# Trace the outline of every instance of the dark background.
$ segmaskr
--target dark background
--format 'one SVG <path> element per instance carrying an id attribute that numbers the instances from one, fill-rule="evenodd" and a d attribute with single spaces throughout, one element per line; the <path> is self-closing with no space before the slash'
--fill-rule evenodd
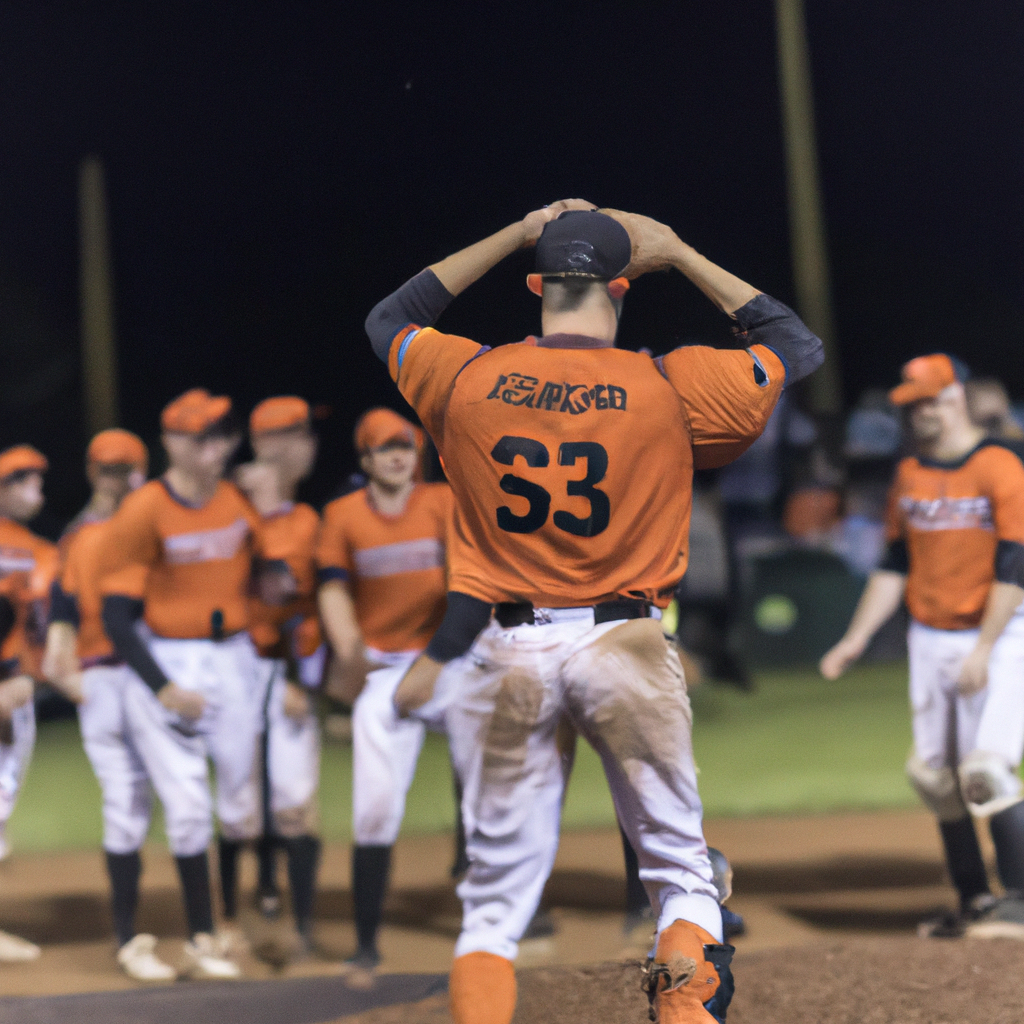
<path id="1" fill-rule="evenodd" d="M 771 1 L 721 0 L 715 4 L 417 5 L 317 3 L 40 4 L 6 1 L 0 14 L 0 447 L 31 440 L 51 456 L 51 513 L 67 517 L 86 496 L 80 467 L 84 445 L 77 348 L 77 166 L 91 152 L 105 161 L 112 236 L 123 424 L 155 442 L 159 408 L 190 385 L 231 394 L 244 412 L 266 395 L 295 392 L 334 411 L 321 425 L 324 455 L 309 494 L 321 498 L 355 465 L 349 442 L 354 421 L 369 404 L 403 405 L 361 331 L 372 304 L 422 266 L 556 198 L 578 196 L 665 219 L 702 252 L 780 299 L 792 301 Z M 903 360 L 939 348 L 962 355 L 977 373 L 1000 375 L 1017 397 L 1024 393 L 1024 249 L 1021 238 L 1024 186 L 1024 6 L 999 0 L 919 2 L 807 0 L 823 184 L 846 402 L 867 386 L 893 383 Z M 633 287 L 623 322 L 622 344 L 664 350 L 687 338 L 724 339 L 726 323 L 680 276 L 658 275 Z M 535 302 L 523 286 L 529 256 L 511 259 L 452 306 L 441 326 L 492 343 L 520 338 L 537 327 Z"/>

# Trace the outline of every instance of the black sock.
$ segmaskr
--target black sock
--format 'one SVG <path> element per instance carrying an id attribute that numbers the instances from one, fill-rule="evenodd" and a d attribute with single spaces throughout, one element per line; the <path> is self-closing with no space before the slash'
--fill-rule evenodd
<path id="1" fill-rule="evenodd" d="M 379 845 L 353 847 L 352 890 L 357 939 L 359 950 L 376 953 L 376 936 L 380 923 L 390 864 L 391 847 Z"/>
<path id="2" fill-rule="evenodd" d="M 227 839 L 221 836 L 218 842 L 218 854 L 220 885 L 223 904 L 224 918 L 230 921 L 234 920 L 237 915 L 237 878 L 239 853 L 243 844 L 239 841 Z"/>
<path id="3" fill-rule="evenodd" d="M 989 886 L 973 820 L 970 814 L 954 821 L 939 821 L 939 827 L 945 852 L 947 865 L 951 879 L 959 894 L 961 906 L 966 906 L 975 896 L 989 892 Z"/>
<path id="4" fill-rule="evenodd" d="M 141 872 L 141 859 L 139 851 L 125 854 L 117 854 L 106 852 L 106 863 L 111 885 L 111 901 L 115 934 L 119 948 L 135 937 L 134 922 L 138 899 L 138 891 Z"/>
<path id="5" fill-rule="evenodd" d="M 1024 895 L 1024 802 L 1019 802 L 990 817 L 990 829 L 996 852 L 997 868 L 1000 880 L 1007 891 Z"/>
<path id="6" fill-rule="evenodd" d="M 311 931 L 316 875 L 320 851 L 320 840 L 312 836 L 302 836 L 286 840 L 288 874 L 293 912 L 299 934 L 308 939 Z"/>
<path id="7" fill-rule="evenodd" d="M 646 890 L 639 877 L 639 864 L 637 855 L 624 831 L 620 825 L 620 830 L 625 864 L 626 886 L 626 914 L 638 914 L 650 908 L 650 903 Z"/>
<path id="8" fill-rule="evenodd" d="M 213 933 L 212 904 L 207 853 L 204 851 L 192 856 L 175 858 L 182 886 L 187 924 L 190 938 L 200 933 Z"/>
<path id="9" fill-rule="evenodd" d="M 265 833 L 257 842 L 258 876 L 258 890 L 261 895 L 274 895 L 278 894 L 277 875 L 277 850 L 279 843 L 277 836 Z"/>

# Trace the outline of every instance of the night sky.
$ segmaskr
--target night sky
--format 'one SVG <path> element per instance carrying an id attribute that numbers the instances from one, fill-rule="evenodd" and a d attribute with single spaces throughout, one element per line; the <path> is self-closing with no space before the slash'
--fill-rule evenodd
<path id="1" fill-rule="evenodd" d="M 84 443 L 77 359 L 77 165 L 90 152 L 105 161 L 112 237 L 124 425 L 155 441 L 159 408 L 190 385 L 233 395 L 243 412 L 267 394 L 295 392 L 334 411 L 321 425 L 325 453 L 310 495 L 321 497 L 354 466 L 349 433 L 358 414 L 372 403 L 402 404 L 361 331 L 369 307 L 422 266 L 556 198 L 575 196 L 656 216 L 711 258 L 787 302 L 792 300 L 771 0 L 722 0 L 715 4 L 225 4 L 44 4 L 6 0 L 0 20 L 0 446 L 31 439 L 50 455 L 53 510 L 68 515 L 85 496 L 80 467 Z M 997 0 L 959 2 L 807 0 L 822 172 L 846 402 L 870 385 L 893 383 L 903 360 L 924 351 L 947 349 L 1024 396 L 1024 89 L 1024 5 Z M 682 277 L 659 275 L 633 287 L 623 321 L 622 344 L 663 351 L 686 339 L 724 340 L 728 325 Z M 536 302 L 524 288 L 530 258 L 522 253 L 457 301 L 440 326 L 492 343 L 518 339 L 538 328 Z"/>

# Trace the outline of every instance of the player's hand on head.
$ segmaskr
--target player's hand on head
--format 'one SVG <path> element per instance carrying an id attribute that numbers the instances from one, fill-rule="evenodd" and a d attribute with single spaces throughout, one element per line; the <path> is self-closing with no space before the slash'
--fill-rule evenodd
<path id="1" fill-rule="evenodd" d="M 20 675 L 0 682 L 0 720 L 9 720 L 13 714 L 15 710 L 27 704 L 32 700 L 34 693 L 34 683 L 30 676 Z"/>
<path id="2" fill-rule="evenodd" d="M 173 682 L 169 682 L 158 692 L 158 698 L 161 704 L 170 711 L 190 720 L 196 720 L 201 717 L 206 707 L 206 702 L 201 694 L 181 688 Z"/>
<path id="3" fill-rule="evenodd" d="M 526 215 L 523 219 L 523 224 L 526 231 L 524 245 L 531 246 L 536 243 L 548 222 L 557 218 L 560 214 L 569 210 L 584 210 L 588 211 L 596 209 L 595 205 L 588 201 L 580 199 L 567 199 L 558 201 Z"/>
<path id="4" fill-rule="evenodd" d="M 646 216 L 613 209 L 601 209 L 600 212 L 618 220 L 626 229 L 632 245 L 632 258 L 623 276 L 634 279 L 646 273 L 671 267 L 678 255 L 683 244 L 676 233 L 668 226 Z"/>
<path id="5" fill-rule="evenodd" d="M 308 694 L 303 687 L 289 680 L 286 684 L 283 700 L 283 709 L 286 716 L 295 720 L 301 720 L 307 717 L 311 710 L 311 702 Z"/>
<path id="6" fill-rule="evenodd" d="M 824 655 L 819 664 L 820 673 L 825 679 L 832 680 L 838 679 L 863 653 L 865 644 L 844 638 Z"/>
<path id="7" fill-rule="evenodd" d="M 965 659 L 958 675 L 956 684 L 959 695 L 967 697 L 975 694 L 986 688 L 988 681 L 988 667 L 992 649 L 982 646 L 978 646 Z"/>

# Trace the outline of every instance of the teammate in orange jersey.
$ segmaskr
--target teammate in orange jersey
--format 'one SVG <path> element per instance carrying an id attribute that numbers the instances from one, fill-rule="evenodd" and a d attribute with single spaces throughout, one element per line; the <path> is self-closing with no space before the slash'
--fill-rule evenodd
<path id="1" fill-rule="evenodd" d="M 457 669 L 458 685 L 446 718 L 454 762 L 462 780 L 470 869 L 459 889 L 465 911 L 450 981 L 452 1014 L 457 1024 L 509 1024 L 514 1011 L 516 945 L 537 905 L 555 855 L 564 779 L 555 737 L 560 714 L 566 714 L 602 757 L 620 821 L 638 855 L 642 878 L 658 915 L 659 937 L 647 974 L 649 995 L 662 1024 L 723 1020 L 732 987 L 717 897 L 703 834 L 690 737 L 690 711 L 680 662 L 650 611 L 666 605 L 686 567 L 692 468 L 721 465 L 744 450 L 762 430 L 785 384 L 809 374 L 822 360 L 821 344 L 790 310 L 700 256 L 665 226 L 635 215 L 599 212 L 572 200 L 539 211 L 422 272 L 374 308 L 366 323 L 371 342 L 437 445 L 456 498 L 446 622 L 403 682 L 395 701 L 406 710 L 428 697 L 441 666 L 495 614 Z M 614 348 L 627 278 L 662 267 L 676 267 L 737 323 L 741 348 L 728 352 L 692 345 L 659 358 Z M 493 349 L 430 328 L 451 300 L 512 251 L 538 243 L 530 289 L 541 296 L 543 336 Z"/>
<path id="2" fill-rule="evenodd" d="M 170 403 L 162 412 L 163 442 L 170 464 L 166 473 L 128 496 L 104 529 L 103 568 L 111 573 L 134 563 L 149 569 L 142 603 L 129 594 L 110 594 L 103 601 L 103 625 L 118 654 L 134 671 L 124 693 L 127 716 L 142 761 L 164 808 L 168 839 L 182 878 L 191 941 L 185 945 L 185 972 L 197 977 L 238 977 L 238 966 L 225 956 L 226 944 L 215 940 L 206 849 L 212 837 L 212 805 L 206 756 L 212 760 L 216 776 L 216 809 L 222 835 L 231 840 L 255 839 L 262 829 L 259 780 L 260 692 L 256 653 L 249 636 L 249 583 L 253 560 L 259 553 L 259 518 L 239 490 L 221 477 L 242 436 L 231 418 L 231 401 L 196 388 Z"/>
<path id="3" fill-rule="evenodd" d="M 36 535 L 25 525 L 39 513 L 44 503 L 43 476 L 48 466 L 45 456 L 29 445 L 20 445 L 0 453 L 0 587 L 12 602 L 16 618 L 0 648 L 0 679 L 24 674 L 39 679 L 50 587 L 59 568 L 56 545 Z M 34 704 L 30 698 L 15 709 L 6 729 L 0 729 L 0 860 L 8 854 L 5 830 L 33 752 L 36 730 Z"/>
<path id="4" fill-rule="evenodd" d="M 1018 772 L 1024 745 L 1024 464 L 1005 442 L 990 438 L 971 420 L 963 386 L 948 355 L 934 353 L 911 361 L 903 368 L 903 382 L 889 394 L 892 402 L 905 408 L 918 453 L 900 462 L 890 494 L 887 522 L 889 549 L 883 565 L 871 577 L 844 637 L 821 660 L 822 675 L 834 680 L 861 655 L 872 636 L 905 599 L 912 618 L 908 640 L 914 748 L 906 767 L 912 785 L 938 819 L 949 871 L 961 901 L 957 914 L 922 925 L 922 934 L 1024 937 L 1024 794 Z M 992 900 L 972 817 L 988 818 L 1006 899 Z"/>
<path id="5" fill-rule="evenodd" d="M 104 580 L 99 571 L 105 525 L 125 497 L 144 482 L 148 456 L 146 447 L 136 435 L 117 429 L 100 432 L 90 443 L 87 454 L 87 474 L 94 490 L 84 514 L 77 516 L 62 538 L 63 564 L 59 580 L 54 584 L 43 669 L 47 679 L 77 705 L 82 742 L 102 791 L 103 845 L 111 890 L 111 903 L 119 966 L 132 978 L 142 981 L 171 981 L 177 972 L 155 954 L 156 937 L 136 932 L 135 921 L 141 865 L 140 851 L 149 830 L 151 805 L 149 779 L 127 721 L 124 693 L 131 676 L 104 632 L 101 617 L 104 590 L 143 598 L 146 569 L 133 565 Z"/>
<path id="6" fill-rule="evenodd" d="M 260 872 L 258 903 L 266 916 L 276 916 L 279 900 L 276 879 L 276 847 L 284 844 L 300 954 L 311 951 L 315 880 L 320 847 L 317 798 L 320 767 L 319 726 L 309 691 L 320 685 L 324 660 L 316 607 L 314 550 L 320 518 L 310 506 L 295 501 L 298 484 L 311 472 L 318 447 L 306 401 L 293 396 L 281 396 L 262 401 L 250 415 L 250 441 L 258 460 L 238 468 L 236 480 L 262 518 L 262 559 L 257 563 L 250 632 L 257 647 L 266 695 L 264 702 L 264 783 L 265 833 L 259 842 Z M 221 839 L 221 877 L 226 917 L 234 917 L 237 843 Z"/>
<path id="7" fill-rule="evenodd" d="M 404 671 L 427 644 L 445 612 L 445 543 L 451 514 L 451 492 L 445 484 L 422 484 L 414 481 L 418 458 L 415 427 L 396 413 L 379 407 L 366 413 L 356 427 L 355 444 L 368 485 L 327 505 L 316 553 L 321 582 L 319 603 L 324 630 L 345 674 L 346 690 L 334 694 L 353 705 L 353 895 L 358 945 L 351 967 L 370 972 L 380 963 L 376 942 L 391 857 L 425 732 L 424 721 L 398 721 L 391 699 Z"/>

